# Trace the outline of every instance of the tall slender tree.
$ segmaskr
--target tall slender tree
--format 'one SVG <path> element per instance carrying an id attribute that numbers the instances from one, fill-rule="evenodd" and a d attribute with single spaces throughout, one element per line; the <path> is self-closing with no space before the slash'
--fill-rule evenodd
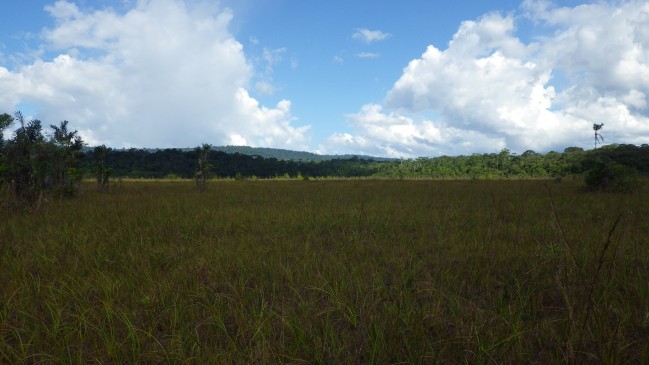
<path id="1" fill-rule="evenodd" d="M 14 120 L 12 116 L 6 113 L 0 115 L 0 192 L 3 190 L 7 182 L 6 179 L 6 172 L 8 168 L 7 162 L 5 159 L 5 144 L 3 132 L 7 128 L 12 124 Z"/>
<path id="2" fill-rule="evenodd" d="M 60 188 L 62 193 L 66 195 L 74 195 L 78 187 L 81 180 L 81 173 L 75 168 L 77 160 L 81 154 L 81 150 L 84 145 L 76 130 L 72 131 L 68 131 L 68 120 L 63 120 L 59 126 L 54 125 L 50 125 L 53 131 L 51 137 L 51 141 L 54 146 L 52 150 L 52 168 L 51 175 L 52 183 L 58 188 Z"/>
<path id="3" fill-rule="evenodd" d="M 212 146 L 209 144 L 204 144 L 195 148 L 195 151 L 198 155 L 198 168 L 195 174 L 196 182 L 198 187 L 200 191 L 206 191 L 206 183 L 210 173 L 211 166 L 207 160 L 208 154 Z"/>
<path id="4" fill-rule="evenodd" d="M 94 151 L 94 156 L 97 163 L 96 177 L 99 191 L 104 191 L 108 188 L 111 170 L 107 168 L 105 163 L 107 155 L 112 150 L 104 145 L 95 147 Z"/>
<path id="5" fill-rule="evenodd" d="M 594 123 L 596 124 L 593 124 L 594 136 L 594 148 L 597 149 L 597 146 L 598 142 L 603 143 L 604 139 L 602 135 L 598 132 L 603 128 L 604 124 L 605 123 L 598 124 Z"/>

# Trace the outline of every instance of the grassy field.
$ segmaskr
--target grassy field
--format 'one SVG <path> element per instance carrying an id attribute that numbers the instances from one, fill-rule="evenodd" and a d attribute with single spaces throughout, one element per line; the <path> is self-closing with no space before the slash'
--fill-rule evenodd
<path id="1" fill-rule="evenodd" d="M 649 189 L 622 195 L 582 192 L 576 182 L 508 181 L 237 181 L 213 182 L 203 194 L 190 182 L 123 183 L 111 193 L 97 193 L 89 183 L 77 199 L 48 202 L 38 212 L 2 216 L 0 223 L 0 363 L 52 363 L 143 364 L 208 363 L 379 364 L 402 363 L 422 364 L 579 363 L 630 364 L 649 363 Z"/>

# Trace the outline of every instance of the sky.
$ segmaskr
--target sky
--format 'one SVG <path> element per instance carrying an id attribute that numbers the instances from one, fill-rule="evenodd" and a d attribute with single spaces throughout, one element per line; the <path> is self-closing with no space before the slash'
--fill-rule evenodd
<path id="1" fill-rule="evenodd" d="M 0 17 L 0 114 L 19 111 L 48 125 L 67 119 L 90 147 L 101 144 L 116 148 L 151 148 L 192 147 L 202 144 L 271 147 L 331 154 L 355 154 L 407 158 L 498 152 L 506 147 L 515 153 L 561 151 L 567 147 L 594 148 L 593 123 L 605 123 L 601 131 L 606 143 L 649 144 L 649 3 L 643 0 L 560 1 L 540 0 L 469 0 L 465 1 L 393 0 L 28 0 L 3 2 Z"/>

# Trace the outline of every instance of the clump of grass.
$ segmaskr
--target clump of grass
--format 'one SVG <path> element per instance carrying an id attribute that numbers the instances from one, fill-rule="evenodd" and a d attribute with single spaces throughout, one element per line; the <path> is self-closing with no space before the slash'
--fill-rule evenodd
<path id="1" fill-rule="evenodd" d="M 622 196 L 583 194 L 573 181 L 552 186 L 551 198 L 542 181 L 315 181 L 215 181 L 201 194 L 191 182 L 124 183 L 110 195 L 96 192 L 90 186 L 78 200 L 52 201 L 34 214 L 3 216 L 0 233 L 0 363 L 460 363 L 552 363 L 562 362 L 649 363 L 649 286 L 649 253 L 646 249 L 649 229 L 643 218 L 649 214 L 646 190 Z"/>

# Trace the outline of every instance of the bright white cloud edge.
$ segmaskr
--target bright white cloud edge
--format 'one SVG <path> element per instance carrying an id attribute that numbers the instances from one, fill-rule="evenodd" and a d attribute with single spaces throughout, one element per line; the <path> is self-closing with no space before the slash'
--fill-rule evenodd
<path id="1" fill-rule="evenodd" d="M 490 13 L 475 21 L 464 21 L 444 51 L 430 45 L 421 57 L 410 62 L 383 101 L 363 106 L 360 111 L 346 116 L 352 122 L 354 133 L 335 133 L 320 148 L 324 151 L 356 152 L 397 157 L 468 154 L 476 152 L 493 152 L 506 147 L 518 153 L 528 149 L 545 151 L 573 146 L 592 148 L 592 123 L 606 123 L 604 133 L 609 143 L 649 143 L 649 122 L 646 96 L 649 92 L 649 4 L 643 1 L 604 2 L 571 8 L 554 6 L 549 2 L 528 0 L 521 7 L 520 12 L 550 34 L 526 44 L 517 35 L 515 16 Z"/>
<path id="2" fill-rule="evenodd" d="M 205 142 L 215 144 L 234 144 L 301 149 L 308 149 L 309 126 L 294 127 L 295 118 L 291 114 L 289 101 L 283 100 L 274 107 L 261 106 L 248 92 L 253 70 L 243 52 L 243 47 L 227 30 L 233 15 L 228 9 L 221 9 L 206 2 L 186 2 L 179 0 L 144 0 L 124 14 L 108 9 L 83 12 L 73 2 L 59 1 L 45 8 L 55 20 L 56 26 L 43 31 L 43 50 L 59 54 L 50 60 L 40 59 L 11 71 L 0 66 L 0 110 L 12 110 L 26 103 L 38 106 L 37 117 L 47 121 L 68 119 L 90 145 L 104 143 L 117 147 L 187 147 Z M 268 51 L 265 55 L 269 68 L 281 55 L 281 51 Z M 263 93 L 273 93 L 273 86 L 267 83 L 260 83 L 255 86 Z"/>

